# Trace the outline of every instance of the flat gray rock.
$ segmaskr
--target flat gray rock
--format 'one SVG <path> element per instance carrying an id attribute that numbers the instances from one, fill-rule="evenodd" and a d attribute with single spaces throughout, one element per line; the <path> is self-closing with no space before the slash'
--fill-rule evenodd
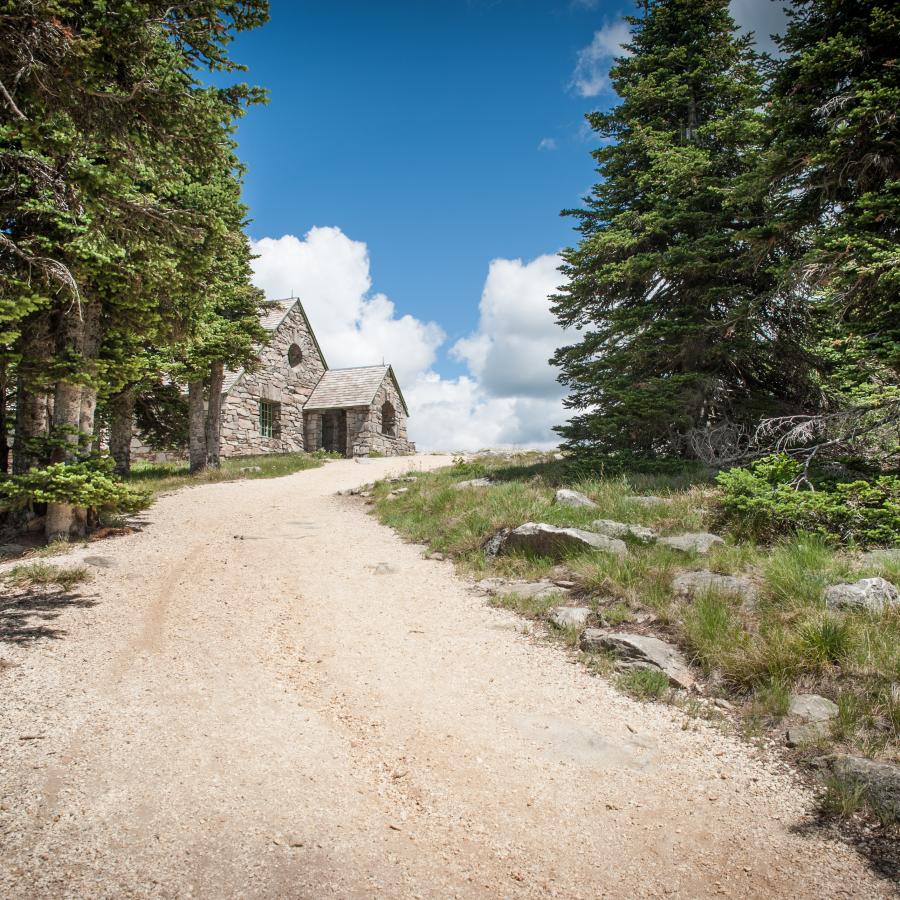
<path id="1" fill-rule="evenodd" d="M 653 530 L 643 526 L 629 523 L 625 523 L 603 519 L 598 519 L 591 523 L 591 530 L 609 537 L 626 539 L 630 538 L 643 543 L 650 543 L 656 540 L 657 536 Z"/>
<path id="2" fill-rule="evenodd" d="M 581 492 L 569 489 L 560 489 L 556 491 L 554 503 L 571 507 L 596 507 L 597 504 Z"/>
<path id="3" fill-rule="evenodd" d="M 561 558 L 569 553 L 592 550 L 601 551 L 623 556 L 628 552 L 623 541 L 575 528 L 564 528 L 541 523 L 526 523 L 517 528 L 500 532 L 488 541 L 485 547 L 485 553 L 489 556 L 520 550 L 528 551 L 544 557 Z"/>
<path id="4" fill-rule="evenodd" d="M 883 762 L 878 762 L 860 757 L 839 754 L 829 758 L 832 770 L 841 779 L 861 786 L 865 791 L 869 802 L 896 820 L 900 819 L 900 765 Z"/>
<path id="5" fill-rule="evenodd" d="M 724 545 L 724 540 L 716 535 L 704 532 L 689 532 L 682 534 L 659 538 L 658 543 L 683 552 L 695 552 L 702 555 L 707 554 L 712 547 L 718 545 Z"/>
<path id="6" fill-rule="evenodd" d="M 860 557 L 860 562 L 866 565 L 871 565 L 894 564 L 900 563 L 900 548 L 896 549 L 877 549 L 865 552 Z"/>
<path id="7" fill-rule="evenodd" d="M 789 728 L 786 733 L 786 744 L 790 747 L 803 747 L 804 745 L 813 744 L 828 736 L 830 730 L 826 721 L 813 721 L 805 724 Z"/>
<path id="8" fill-rule="evenodd" d="M 558 628 L 583 627 L 591 614 L 592 610 L 588 607 L 576 607 L 558 606 L 549 611 L 549 621 Z"/>
<path id="9" fill-rule="evenodd" d="M 664 672 L 674 686 L 687 689 L 695 685 L 695 679 L 683 654 L 674 646 L 654 637 L 643 635 L 624 633 L 611 633 L 595 628 L 586 628 L 579 641 L 581 649 L 587 652 L 610 651 L 618 658 L 620 668 L 642 668 L 657 669 Z"/>
<path id="10" fill-rule="evenodd" d="M 543 599 L 553 596 L 565 597 L 570 591 L 559 587 L 553 583 L 544 581 L 531 583 L 527 582 L 508 582 L 494 592 L 498 594 L 512 595 L 524 599 Z"/>
<path id="11" fill-rule="evenodd" d="M 830 586 L 825 591 L 826 606 L 831 609 L 863 609 L 876 612 L 900 606 L 900 589 L 882 577 L 865 578 L 853 583 L 843 583 Z"/>
<path id="12" fill-rule="evenodd" d="M 671 503 L 671 499 L 652 495 L 644 495 L 640 496 L 636 495 L 626 496 L 624 499 L 629 502 L 644 506 L 656 506 Z"/>
<path id="13" fill-rule="evenodd" d="M 749 578 L 738 576 L 724 575 L 706 570 L 684 573 L 674 579 L 672 585 L 674 595 L 681 599 L 692 599 L 706 592 L 711 591 L 732 595 L 738 597 L 747 604 L 752 604 L 756 598 L 756 588 Z"/>
<path id="14" fill-rule="evenodd" d="M 807 722 L 825 722 L 835 717 L 839 711 L 837 705 L 830 700 L 819 695 L 811 694 L 791 695 L 788 714 Z"/>
<path id="15" fill-rule="evenodd" d="M 483 477 L 481 478 L 470 479 L 458 482 L 452 486 L 454 490 L 462 490 L 470 488 L 478 488 L 491 486 L 493 483 L 490 478 Z"/>

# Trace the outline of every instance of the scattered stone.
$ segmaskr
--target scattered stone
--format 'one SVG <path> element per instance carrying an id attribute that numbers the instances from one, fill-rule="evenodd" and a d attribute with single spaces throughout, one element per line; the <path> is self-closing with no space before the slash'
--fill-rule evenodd
<path id="1" fill-rule="evenodd" d="M 261 467 L 256 465 L 252 465 L 248 466 L 244 466 L 239 468 L 239 473 L 254 473 L 261 472 Z"/>
<path id="2" fill-rule="evenodd" d="M 835 775 L 843 780 L 852 782 L 864 788 L 868 802 L 878 809 L 886 816 L 900 821 L 900 766 L 891 763 L 881 762 L 854 756 L 839 754 L 832 756 L 828 760 Z"/>
<path id="3" fill-rule="evenodd" d="M 800 694 L 791 696 L 788 714 L 807 722 L 825 722 L 835 717 L 839 711 L 837 705 L 830 700 L 821 696 L 813 694 Z"/>
<path id="4" fill-rule="evenodd" d="M 360 456 L 354 456 L 354 462 L 358 464 L 368 465 L 373 463 L 375 459 L 369 459 L 368 457 Z"/>
<path id="5" fill-rule="evenodd" d="M 802 747 L 811 744 L 817 743 L 828 736 L 830 729 L 827 722 L 821 721 L 815 721 L 789 728 L 786 733 L 786 743 L 788 747 Z"/>
<path id="6" fill-rule="evenodd" d="M 878 549 L 865 552 L 860 557 L 860 562 L 865 565 L 900 564 L 900 548 L 896 549 Z"/>
<path id="7" fill-rule="evenodd" d="M 695 679 L 683 654 L 675 647 L 657 638 L 643 635 L 623 633 L 608 633 L 600 629 L 588 628 L 582 634 L 580 640 L 580 648 L 586 652 L 611 651 L 618 659 L 617 668 L 636 669 L 657 669 L 664 672 L 674 686 L 687 689 L 695 686 Z"/>
<path id="8" fill-rule="evenodd" d="M 603 551 L 621 556 L 627 555 L 627 548 L 623 541 L 575 528 L 564 528 L 541 523 L 526 523 L 515 529 L 501 531 L 486 543 L 485 552 L 488 557 L 516 550 L 526 550 L 541 556 L 559 558 L 570 552 L 593 550 Z"/>
<path id="9" fill-rule="evenodd" d="M 100 556 L 84 556 L 84 562 L 95 567 L 106 568 L 110 568 L 114 566 L 114 564 L 112 560 L 108 558 Z"/>
<path id="10" fill-rule="evenodd" d="M 485 593 L 492 594 L 496 593 L 501 587 L 507 583 L 505 579 L 497 578 L 486 578 L 475 583 L 474 587 L 479 590 Z"/>
<path id="11" fill-rule="evenodd" d="M 359 491 L 359 496 L 363 498 L 371 498 L 372 496 L 372 492 L 367 490 L 361 490 L 363 491 Z"/>
<path id="12" fill-rule="evenodd" d="M 486 477 L 482 477 L 480 478 L 470 479 L 458 482 L 452 486 L 454 490 L 463 490 L 469 488 L 478 488 L 491 486 L 493 483 L 491 479 Z"/>
<path id="13" fill-rule="evenodd" d="M 653 530 L 646 527 L 634 524 L 617 522 L 612 520 L 599 519 L 592 522 L 591 527 L 593 531 L 614 538 L 631 538 L 642 543 L 650 543 L 656 540 L 657 536 Z"/>
<path id="14" fill-rule="evenodd" d="M 397 574 L 399 570 L 387 563 L 380 563 L 375 565 L 372 570 L 374 574 L 378 575 L 389 574 Z"/>
<path id="15" fill-rule="evenodd" d="M 900 591 L 895 585 L 883 578 L 874 577 L 862 579 L 854 583 L 843 583 L 830 586 L 825 591 L 826 606 L 831 609 L 844 609 L 849 608 L 864 609 L 876 612 L 900 606 Z"/>
<path id="16" fill-rule="evenodd" d="M 733 704 L 725 698 L 715 698 L 713 701 L 713 705 L 722 710 L 728 711 L 733 709 Z"/>
<path id="17" fill-rule="evenodd" d="M 652 506 L 671 503 L 671 499 L 652 495 L 635 496 L 626 496 L 624 499 L 629 502 L 644 506 Z"/>
<path id="18" fill-rule="evenodd" d="M 674 579 L 672 584 L 674 595 L 681 599 L 692 599 L 708 591 L 714 591 L 739 597 L 745 605 L 751 606 L 756 600 L 756 588 L 749 578 L 738 576 L 724 575 L 705 570 L 680 574 Z"/>
<path id="19" fill-rule="evenodd" d="M 409 488 L 398 488 L 390 491 L 388 496 L 397 496 L 402 495 L 408 492 Z"/>
<path id="20" fill-rule="evenodd" d="M 571 580 L 565 579 L 553 579 L 553 583 L 557 586 L 569 590 L 573 589 L 576 585 L 576 582 Z"/>
<path id="21" fill-rule="evenodd" d="M 550 610 L 549 617 L 549 621 L 558 628 L 580 627 L 584 626 L 592 611 L 589 607 L 576 607 L 558 606 Z"/>
<path id="22" fill-rule="evenodd" d="M 713 546 L 724 545 L 724 540 L 716 535 L 704 532 L 688 532 L 682 534 L 659 538 L 659 543 L 683 552 L 695 552 L 702 555 L 706 555 Z"/>
<path id="23" fill-rule="evenodd" d="M 568 593 L 565 589 L 561 589 L 551 582 L 543 581 L 539 582 L 505 582 L 493 593 L 515 596 L 522 599 L 544 599 L 554 596 L 564 596 Z"/>
<path id="24" fill-rule="evenodd" d="M 596 507 L 597 504 L 581 492 L 569 489 L 560 489 L 556 491 L 554 502 L 559 505 L 574 507 Z"/>
<path id="25" fill-rule="evenodd" d="M 445 560 L 445 556 L 442 552 L 435 551 L 428 554 L 428 558 L 432 560 L 441 561 Z"/>

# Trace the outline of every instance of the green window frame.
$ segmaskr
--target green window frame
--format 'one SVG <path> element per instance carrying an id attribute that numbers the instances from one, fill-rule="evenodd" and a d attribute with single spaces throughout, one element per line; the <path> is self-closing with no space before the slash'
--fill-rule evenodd
<path id="1" fill-rule="evenodd" d="M 278 428 L 279 410 L 276 408 L 280 405 L 271 401 L 259 400 L 259 432 L 262 437 L 273 438 L 278 436 Z"/>

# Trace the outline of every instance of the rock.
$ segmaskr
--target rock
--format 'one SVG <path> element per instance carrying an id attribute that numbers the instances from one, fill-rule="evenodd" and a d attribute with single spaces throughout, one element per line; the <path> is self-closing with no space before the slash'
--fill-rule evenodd
<path id="1" fill-rule="evenodd" d="M 559 505 L 574 507 L 596 507 L 597 504 L 581 492 L 569 489 L 560 489 L 556 491 L 554 502 Z"/>
<path id="2" fill-rule="evenodd" d="M 397 496 L 402 495 L 408 492 L 409 488 L 397 488 L 389 491 L 389 496 Z"/>
<path id="3" fill-rule="evenodd" d="M 522 599 L 543 599 L 553 596 L 564 596 L 568 594 L 567 590 L 558 587 L 551 582 L 543 581 L 539 582 L 504 582 L 491 593 L 515 596 Z"/>
<path id="4" fill-rule="evenodd" d="M 487 487 L 493 484 L 492 480 L 489 478 L 484 477 L 480 478 L 470 479 L 458 482 L 452 486 L 454 490 L 461 490 L 469 488 L 474 488 Z"/>
<path id="5" fill-rule="evenodd" d="M 885 817 L 900 821 L 900 766 L 891 763 L 881 762 L 853 756 L 838 754 L 828 758 L 833 773 L 842 780 L 851 782 L 860 786 L 865 790 L 866 798 L 870 804 L 880 810 Z"/>
<path id="6" fill-rule="evenodd" d="M 692 572 L 684 573 L 678 576 L 673 580 L 672 587 L 675 596 L 681 599 L 691 599 L 708 591 L 714 591 L 739 597 L 746 605 L 751 606 L 756 600 L 756 589 L 754 585 L 747 577 L 724 575 L 705 570 Z"/>
<path id="7" fill-rule="evenodd" d="M 730 711 L 734 708 L 731 702 L 724 698 L 715 698 L 713 701 L 713 705 L 718 708 L 726 711 Z"/>
<path id="8" fill-rule="evenodd" d="M 828 736 L 830 730 L 827 722 L 819 721 L 809 722 L 809 723 L 789 728 L 786 733 L 786 744 L 790 747 L 802 747 L 806 745 L 818 743 L 819 741 Z"/>
<path id="9" fill-rule="evenodd" d="M 569 590 L 576 586 L 576 582 L 571 580 L 565 579 L 553 579 L 553 583 L 559 587 Z"/>
<path id="10" fill-rule="evenodd" d="M 558 606 L 549 611 L 549 621 L 558 628 L 583 627 L 591 614 L 591 609 L 587 607 L 576 607 Z"/>
<path id="11" fill-rule="evenodd" d="M 608 633 L 596 628 L 586 628 L 580 639 L 580 648 L 586 652 L 611 651 L 618 659 L 618 668 L 632 668 L 657 669 L 664 672 L 674 686 L 688 689 L 695 685 L 695 679 L 683 654 L 675 647 L 657 638 L 643 635 L 623 633 Z"/>
<path id="12" fill-rule="evenodd" d="M 865 552 L 860 557 L 860 562 L 865 565 L 900 564 L 900 548 L 896 549 L 878 549 Z"/>
<path id="13" fill-rule="evenodd" d="M 624 499 L 629 502 L 644 506 L 652 506 L 671 503 L 671 499 L 652 495 L 638 496 L 635 495 L 631 496 L 626 496 Z"/>
<path id="14" fill-rule="evenodd" d="M 496 593 L 503 585 L 507 584 L 506 579 L 496 578 L 485 578 L 487 579 L 482 579 L 475 583 L 474 587 L 482 592 L 490 594 Z"/>
<path id="15" fill-rule="evenodd" d="M 251 465 L 249 466 L 244 466 L 239 468 L 239 472 L 244 473 L 254 473 L 261 472 L 261 467 L 256 465 Z"/>
<path id="16" fill-rule="evenodd" d="M 612 520 L 598 519 L 591 523 L 591 529 L 597 533 L 616 538 L 631 538 L 643 543 L 650 543 L 656 540 L 657 536 L 653 530 L 639 525 L 617 522 Z"/>
<path id="17" fill-rule="evenodd" d="M 702 555 L 707 554 L 712 547 L 718 545 L 724 545 L 724 540 L 716 535 L 704 532 L 689 532 L 682 534 L 659 538 L 659 543 L 684 552 L 695 552 Z"/>
<path id="18" fill-rule="evenodd" d="M 854 583 L 843 583 L 830 586 L 825 591 L 826 606 L 831 609 L 864 609 L 876 612 L 900 606 L 900 592 L 895 585 L 883 578 L 874 577 L 862 579 Z"/>
<path id="19" fill-rule="evenodd" d="M 558 527 L 542 523 L 525 523 L 517 528 L 500 532 L 488 541 L 485 547 L 485 553 L 489 556 L 516 550 L 526 550 L 541 556 L 559 558 L 571 552 L 597 550 L 624 556 L 628 551 L 623 541 L 579 529 Z"/>
<path id="20" fill-rule="evenodd" d="M 445 555 L 440 552 L 435 551 L 428 554 L 428 558 L 432 560 L 438 561 L 442 561 L 445 559 Z"/>
<path id="21" fill-rule="evenodd" d="M 85 556 L 83 559 L 84 562 L 90 565 L 101 568 L 110 568 L 114 566 L 114 562 L 110 558 L 99 556 Z"/>
<path id="22" fill-rule="evenodd" d="M 806 722 L 824 722 L 836 716 L 838 712 L 838 706 L 830 700 L 821 696 L 813 694 L 800 694 L 791 696 L 788 714 L 796 717 Z"/>

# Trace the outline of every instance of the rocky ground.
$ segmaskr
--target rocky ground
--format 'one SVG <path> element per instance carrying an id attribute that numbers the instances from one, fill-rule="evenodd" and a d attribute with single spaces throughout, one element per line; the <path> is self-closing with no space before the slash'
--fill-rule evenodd
<path id="1" fill-rule="evenodd" d="M 68 593 L 32 591 L 5 598 L 0 623 L 0 895 L 11 897 L 323 897 L 882 897 L 894 892 L 855 851 L 816 823 L 813 798 L 787 767 L 675 709 L 631 701 L 575 664 L 557 648 L 531 639 L 517 616 L 485 606 L 484 597 L 454 575 L 450 562 L 431 560 L 373 520 L 358 500 L 335 493 L 402 470 L 444 465 L 446 458 L 425 456 L 357 464 L 344 460 L 285 478 L 206 485 L 165 496 L 151 509 L 140 532 L 98 544 L 78 555 L 93 572 L 92 581 Z"/>

